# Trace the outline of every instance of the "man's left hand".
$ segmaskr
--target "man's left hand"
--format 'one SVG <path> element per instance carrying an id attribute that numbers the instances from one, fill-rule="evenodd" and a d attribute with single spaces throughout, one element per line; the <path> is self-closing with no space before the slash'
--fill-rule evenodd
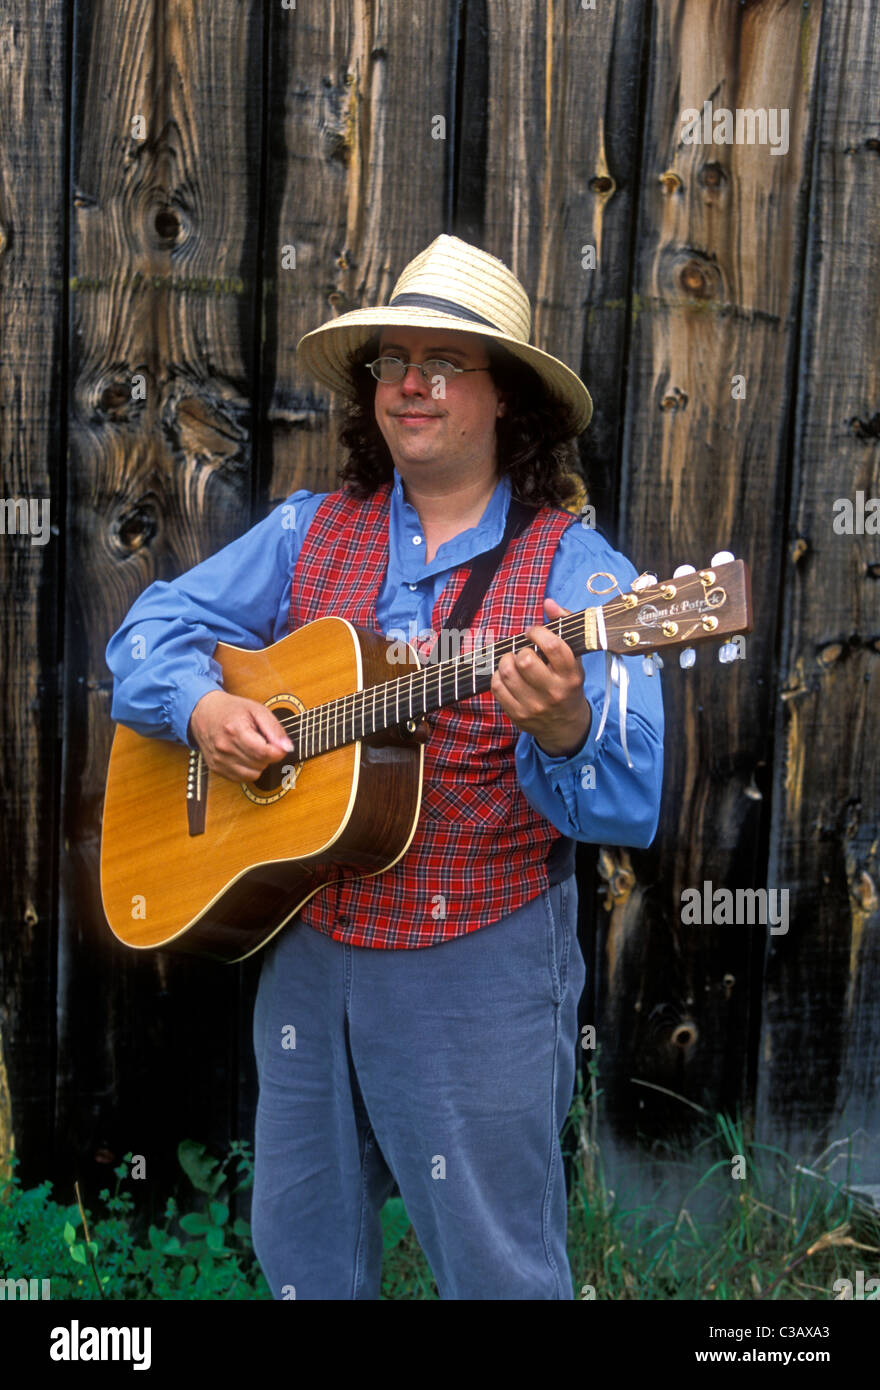
<path id="1" fill-rule="evenodd" d="M 530 647 L 503 656 L 493 676 L 491 689 L 502 708 L 516 726 L 534 737 L 544 752 L 551 756 L 571 756 L 579 750 L 587 738 L 593 713 L 583 691 L 584 672 L 582 664 L 565 641 L 541 624 L 527 629 L 526 636 L 546 656 L 546 662 Z M 546 616 L 552 620 L 571 612 L 547 597 L 544 602 Z"/>

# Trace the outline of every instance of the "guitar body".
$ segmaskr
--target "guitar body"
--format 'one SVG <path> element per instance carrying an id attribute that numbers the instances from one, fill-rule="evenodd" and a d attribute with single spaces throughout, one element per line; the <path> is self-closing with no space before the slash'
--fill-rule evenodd
<path id="1" fill-rule="evenodd" d="M 456 659 L 436 661 L 434 648 L 423 666 L 414 648 L 329 616 L 309 624 L 266 649 L 253 651 L 219 643 L 214 651 L 226 691 L 259 701 L 272 708 L 290 735 L 294 752 L 268 767 L 256 782 L 236 783 L 208 771 L 200 753 L 171 741 L 145 737 L 119 725 L 111 750 L 102 829 L 101 881 L 104 910 L 113 933 L 126 945 L 139 949 L 169 948 L 233 963 L 255 953 L 318 891 L 339 879 L 376 875 L 395 865 L 412 843 L 419 817 L 428 713 L 487 692 L 502 656 L 531 645 L 527 632 L 493 642 L 484 650 L 473 643 Z M 751 631 L 750 579 L 746 565 L 719 551 L 705 569 L 683 566 L 661 585 L 652 573 L 639 576 L 630 592 L 547 623 L 577 656 L 594 651 L 641 656 Z M 599 571 L 586 581 L 591 594 L 608 595 L 608 574 Z M 742 653 L 728 642 L 718 655 L 729 663 Z"/>
<path id="2" fill-rule="evenodd" d="M 383 873 L 399 859 L 412 841 L 419 815 L 424 754 L 423 743 L 391 733 L 364 738 L 296 763 L 273 764 L 256 783 L 236 783 L 215 774 L 198 774 L 196 757 L 177 742 L 143 736 L 117 725 L 109 764 L 102 830 L 101 881 L 104 910 L 113 933 L 129 947 L 179 950 L 228 962 L 243 959 L 259 949 L 328 881 Z M 265 649 L 250 651 L 219 642 L 213 656 L 222 668 L 224 690 L 265 703 L 283 719 L 420 667 L 411 647 L 407 664 L 387 662 L 388 640 L 337 618 L 321 618 Z"/>

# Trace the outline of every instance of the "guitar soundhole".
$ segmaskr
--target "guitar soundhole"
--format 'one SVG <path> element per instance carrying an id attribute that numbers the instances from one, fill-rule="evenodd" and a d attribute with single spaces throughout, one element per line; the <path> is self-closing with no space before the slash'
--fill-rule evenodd
<path id="1" fill-rule="evenodd" d="M 246 797 L 256 804 L 267 805 L 274 803 L 294 789 L 303 763 L 291 761 L 295 753 L 289 757 L 269 764 L 257 779 L 249 783 L 243 781 L 240 785 Z M 273 696 L 266 703 L 283 725 L 305 710 L 303 704 L 292 694 Z"/>
<path id="2" fill-rule="evenodd" d="M 280 787 L 282 779 L 282 763 L 276 763 L 269 765 L 252 785 L 261 792 L 266 793 L 276 792 Z"/>

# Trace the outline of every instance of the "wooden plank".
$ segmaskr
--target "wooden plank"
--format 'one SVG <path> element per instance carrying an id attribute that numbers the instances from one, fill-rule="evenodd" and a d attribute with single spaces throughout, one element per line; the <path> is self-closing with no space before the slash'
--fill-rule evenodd
<path id="1" fill-rule="evenodd" d="M 880 304 L 880 255 L 875 214 L 880 198 L 880 70 L 880 12 L 865 0 L 842 7 L 827 6 L 823 25 L 823 88 L 818 105 L 816 151 L 813 172 L 793 483 L 785 559 L 783 654 L 774 733 L 775 762 L 769 879 L 789 891 L 791 928 L 771 941 L 765 983 L 758 1094 L 760 1134 L 809 1157 L 856 1129 L 854 1176 L 861 1183 L 880 1178 L 878 1071 L 880 1067 L 880 931 L 878 841 L 880 834 L 880 672 L 880 500 L 873 526 L 857 499 L 880 499 Z M 840 1147 L 833 1174 L 844 1175 L 846 1146 Z"/>
<path id="2" fill-rule="evenodd" d="M 767 928 L 754 925 L 686 925 L 681 917 L 685 889 L 766 887 L 767 726 L 771 718 L 780 558 L 779 516 L 784 503 L 797 311 L 804 242 L 804 198 L 821 5 L 709 6 L 689 0 L 654 7 L 634 278 L 622 487 L 622 541 L 637 564 L 667 574 L 683 562 L 704 566 L 716 549 L 728 548 L 753 566 L 756 631 L 746 644 L 746 659 L 724 668 L 701 656 L 695 672 L 665 671 L 667 765 L 660 832 L 651 851 L 613 854 L 604 863 L 608 917 L 606 955 L 608 1007 L 598 1032 L 620 1049 L 608 1104 L 622 1125 L 653 1131 L 693 1121 L 693 1110 L 630 1082 L 631 1076 L 731 1111 L 748 1094 L 747 1043 L 756 1025 L 750 1000 L 760 970 Z M 731 112 L 753 110 L 766 112 L 765 143 L 686 143 L 684 112 L 705 110 Z"/>
<path id="3" fill-rule="evenodd" d="M 184 0 L 158 0 L 132 8 L 106 3 L 77 8 L 75 36 L 71 356 L 73 374 L 66 593 L 65 848 L 59 996 L 59 1128 L 69 1136 L 89 1188 L 106 1181 L 106 1167 L 130 1147 L 148 1157 L 148 1177 L 163 1166 L 177 1177 L 174 1147 L 182 1137 L 226 1141 L 231 1108 L 229 1058 L 238 990 L 234 969 L 212 974 L 199 962 L 128 953 L 108 934 L 98 896 L 99 816 L 112 727 L 109 717 L 112 683 L 103 660 L 105 643 L 138 593 L 155 578 L 177 575 L 240 533 L 249 517 L 252 484 L 250 422 L 256 323 L 263 72 L 262 4 L 219 0 L 204 19 Z M 131 389 L 136 376 L 144 379 L 143 399 Z"/>
<path id="4" fill-rule="evenodd" d="M 591 497 L 603 529 L 614 529 L 617 500 L 615 461 L 619 450 L 621 395 L 626 338 L 631 235 L 639 138 L 637 101 L 645 9 L 644 0 L 613 0 L 589 11 L 557 0 L 522 0 L 515 5 L 487 0 L 489 88 L 484 226 L 486 248 L 507 261 L 531 294 L 533 310 L 533 341 L 581 374 L 594 400 L 594 416 L 580 443 Z M 481 95 L 470 81 L 465 86 L 472 108 Z M 585 269 L 586 246 L 595 250 L 595 269 Z"/>
<path id="5" fill-rule="evenodd" d="M 444 230 L 453 117 L 451 72 L 456 49 L 455 8 L 444 5 L 384 5 L 355 0 L 351 3 L 273 13 L 271 104 L 273 130 L 268 175 L 265 329 L 262 379 L 266 382 L 268 431 L 265 488 L 269 501 L 279 501 L 299 486 L 322 492 L 335 486 L 339 402 L 297 366 L 294 349 L 300 336 L 345 310 L 385 302 L 405 264 Z M 295 268 L 282 269 L 283 248 L 295 247 Z M 441 128 L 437 118 L 444 120 L 446 139 L 432 138 Z"/>
<path id="6" fill-rule="evenodd" d="M 0 1019 L 11 1100 L 3 1104 L 2 1057 L 0 1070 L 0 1154 L 15 1139 L 25 1182 L 43 1179 L 52 1149 L 54 1049 L 55 860 L 57 844 L 56 743 L 59 535 L 63 528 L 63 371 L 65 94 L 67 61 L 65 6 L 58 0 L 7 0 L 0 12 L 0 450 L 3 502 L 19 499 L 36 508 L 37 527 L 47 518 L 51 534 L 22 534 L 4 506 L 0 539 L 0 589 L 3 595 L 3 621 L 0 625 L 0 784 L 3 788 L 3 814 L 0 818 L 0 861 L 4 865 L 0 933 Z"/>

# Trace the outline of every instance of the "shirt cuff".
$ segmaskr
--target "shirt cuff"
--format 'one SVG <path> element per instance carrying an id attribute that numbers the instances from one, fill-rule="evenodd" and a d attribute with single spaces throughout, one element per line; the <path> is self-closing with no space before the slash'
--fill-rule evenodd
<path id="1" fill-rule="evenodd" d="M 599 716 L 592 702 L 585 693 L 591 712 L 591 718 L 589 731 L 582 746 L 570 755 L 550 755 L 542 749 L 536 739 L 532 735 L 532 742 L 536 756 L 541 766 L 546 770 L 564 770 L 571 766 L 572 768 L 588 759 L 595 750 L 596 746 L 595 738 Z"/>
<path id="2" fill-rule="evenodd" d="M 198 701 L 206 694 L 215 690 L 222 690 L 222 685 L 207 675 L 200 674 L 194 676 L 177 687 L 169 712 L 169 722 L 177 739 L 187 747 L 196 748 L 197 744 L 189 740 L 188 733 L 189 720 Z"/>

